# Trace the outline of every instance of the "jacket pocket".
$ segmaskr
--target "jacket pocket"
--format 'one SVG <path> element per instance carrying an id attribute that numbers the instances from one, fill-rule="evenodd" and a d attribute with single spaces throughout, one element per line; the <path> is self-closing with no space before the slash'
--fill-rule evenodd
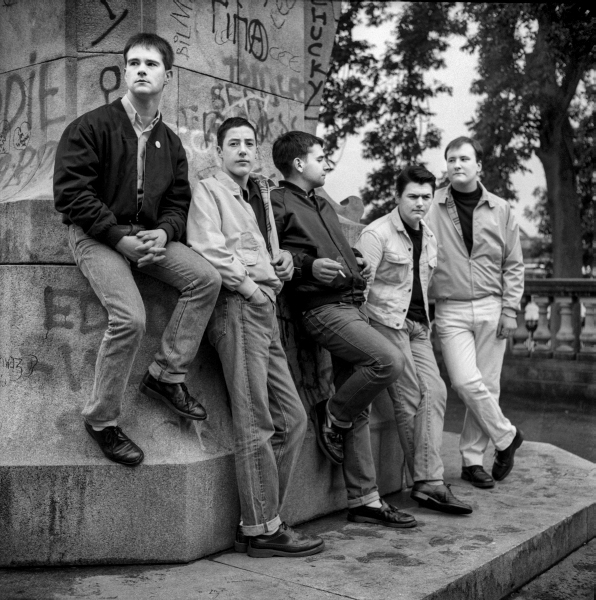
<path id="1" fill-rule="evenodd" d="M 405 282 L 412 262 L 410 256 L 396 253 L 386 252 L 383 256 L 380 264 L 376 272 L 375 279 L 378 279 L 387 284 L 399 284 Z"/>
<path id="2" fill-rule="evenodd" d="M 240 245 L 240 258 L 245 266 L 253 266 L 257 263 L 259 252 L 259 244 L 251 232 L 244 232 L 241 234 Z"/>

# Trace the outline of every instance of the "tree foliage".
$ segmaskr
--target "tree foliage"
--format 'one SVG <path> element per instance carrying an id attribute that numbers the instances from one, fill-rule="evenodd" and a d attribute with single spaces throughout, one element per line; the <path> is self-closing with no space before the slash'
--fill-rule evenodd
<path id="1" fill-rule="evenodd" d="M 547 187 L 542 214 L 548 215 L 553 242 L 555 276 L 579 276 L 583 253 L 580 231 L 583 225 L 585 246 L 590 245 L 594 221 L 594 95 L 590 80 L 596 66 L 596 16 L 587 3 L 401 3 L 397 13 L 376 2 L 352 2 L 340 21 L 340 32 L 332 58 L 335 67 L 327 86 L 322 121 L 329 132 L 329 146 L 333 149 L 346 134 L 365 129 L 363 156 L 379 160 L 380 166 L 370 174 L 362 194 L 364 202 L 373 205 L 372 217 L 391 210 L 394 178 L 402 164 L 420 161 L 425 149 L 440 146 L 440 132 L 433 124 L 428 99 L 451 90 L 439 81 L 429 79 L 433 69 L 443 66 L 443 53 L 456 34 L 465 36 L 464 50 L 478 54 L 478 76 L 470 90 L 481 97 L 477 111 L 468 126 L 485 148 L 482 178 L 488 189 L 509 200 L 517 197 L 511 181 L 512 174 L 525 170 L 524 164 L 534 153 L 544 165 Z M 354 25 L 363 21 L 375 24 L 392 19 L 395 34 L 380 58 L 376 59 L 369 44 L 353 53 L 350 38 Z"/>

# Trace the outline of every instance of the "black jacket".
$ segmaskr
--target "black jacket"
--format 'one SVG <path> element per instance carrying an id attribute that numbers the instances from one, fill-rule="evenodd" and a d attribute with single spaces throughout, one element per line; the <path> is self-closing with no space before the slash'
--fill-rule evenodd
<path id="1" fill-rule="evenodd" d="M 79 117 L 66 128 L 57 147 L 54 174 L 54 197 L 56 209 L 63 214 L 63 223 L 79 225 L 88 235 L 114 248 L 124 234 L 123 228 L 116 225 L 139 224 L 149 229 L 160 228 L 165 230 L 169 240 L 177 241 L 184 235 L 191 196 L 186 155 L 178 136 L 160 120 L 151 131 L 146 147 L 144 199 L 139 211 L 137 207 L 137 160 L 138 138 L 120 99 L 110 104 L 102 106 Z"/>
<path id="2" fill-rule="evenodd" d="M 299 310 L 304 311 L 327 304 L 340 302 L 351 303 L 364 303 L 364 292 L 367 283 L 360 274 L 360 270 L 355 258 L 361 255 L 352 249 L 342 232 L 337 214 L 325 199 L 312 193 L 308 194 L 291 182 L 281 181 L 279 187 L 271 190 L 271 197 L 280 247 L 292 253 L 295 267 L 293 279 L 288 285 L 290 298 Z M 314 279 L 312 272 L 312 263 L 319 258 L 329 258 L 337 261 L 339 257 L 345 266 L 343 270 L 345 278 L 339 273 L 329 285 Z"/>

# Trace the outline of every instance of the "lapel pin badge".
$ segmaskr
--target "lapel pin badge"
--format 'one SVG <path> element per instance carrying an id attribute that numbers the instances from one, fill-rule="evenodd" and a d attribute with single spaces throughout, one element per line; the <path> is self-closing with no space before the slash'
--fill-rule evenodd
<path id="1" fill-rule="evenodd" d="M 161 146 L 160 142 L 158 141 L 156 141 L 155 144 L 155 146 L 159 149 Z"/>

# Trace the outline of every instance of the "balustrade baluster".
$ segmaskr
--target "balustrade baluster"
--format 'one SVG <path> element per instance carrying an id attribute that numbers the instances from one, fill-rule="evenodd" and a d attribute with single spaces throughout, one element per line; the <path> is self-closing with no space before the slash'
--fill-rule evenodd
<path id="1" fill-rule="evenodd" d="M 546 296 L 536 296 L 533 301 L 538 305 L 539 313 L 537 330 L 534 332 L 533 339 L 535 343 L 533 351 L 534 356 L 550 358 L 552 355 L 551 334 L 547 315 L 549 303 L 549 298 Z"/>
<path id="2" fill-rule="evenodd" d="M 526 327 L 524 310 L 526 302 L 522 301 L 522 305 L 517 314 L 517 327 L 512 337 L 511 348 L 512 355 L 521 356 L 529 356 L 529 349 L 525 341 L 529 338 L 529 333 Z"/>
<path id="3" fill-rule="evenodd" d="M 575 337 L 572 320 L 572 305 L 573 301 L 571 297 L 556 297 L 555 304 L 558 308 L 560 319 L 560 324 L 559 329 L 555 336 L 555 350 L 554 354 L 555 358 L 571 359 L 575 358 L 575 346 L 574 348 Z"/>
<path id="4" fill-rule="evenodd" d="M 580 349 L 576 359 L 581 360 L 592 360 L 596 361 L 596 297 L 581 297 L 580 301 L 584 306 L 586 311 L 585 316 L 585 324 L 580 336 Z"/>

